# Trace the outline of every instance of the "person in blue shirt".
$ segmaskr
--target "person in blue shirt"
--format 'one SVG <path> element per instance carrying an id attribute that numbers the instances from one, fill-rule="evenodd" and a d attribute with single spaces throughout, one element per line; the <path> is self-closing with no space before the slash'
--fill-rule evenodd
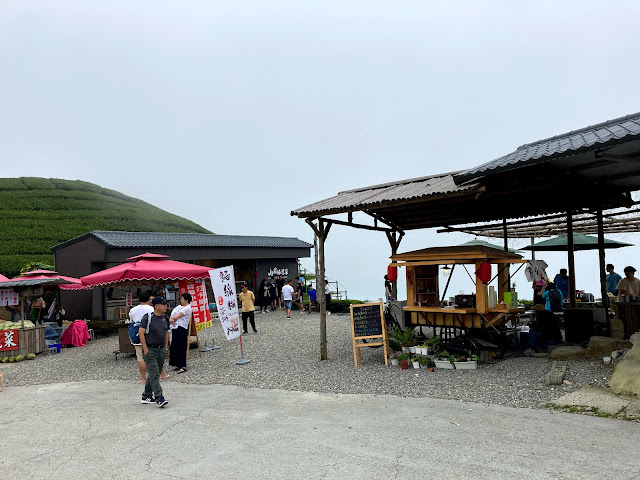
<path id="1" fill-rule="evenodd" d="M 614 271 L 614 265 L 610 264 L 606 264 L 606 270 L 608 273 L 606 277 L 606 288 L 607 292 L 612 294 L 616 297 L 618 294 L 618 289 L 617 287 L 622 277 Z"/>
<path id="2" fill-rule="evenodd" d="M 569 296 L 569 278 L 567 274 L 567 269 L 562 268 L 555 277 L 553 282 L 557 288 L 562 294 L 564 299 Z"/>
<path id="3" fill-rule="evenodd" d="M 539 293 L 546 302 L 545 306 L 545 310 L 553 312 L 561 312 L 563 308 L 564 297 L 561 291 L 559 290 L 554 282 L 549 282 L 545 287 L 543 291 Z"/>

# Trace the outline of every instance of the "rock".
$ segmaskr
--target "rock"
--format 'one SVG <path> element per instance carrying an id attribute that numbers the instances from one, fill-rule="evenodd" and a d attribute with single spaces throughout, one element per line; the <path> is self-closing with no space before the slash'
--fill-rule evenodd
<path id="1" fill-rule="evenodd" d="M 621 340 L 624 338 L 624 326 L 622 320 L 618 318 L 612 318 L 610 320 L 611 336 L 616 339 Z"/>
<path id="2" fill-rule="evenodd" d="M 619 349 L 619 340 L 614 338 L 598 336 L 592 336 L 589 341 L 589 343 L 585 354 L 590 357 L 600 359 L 605 356 L 610 356 L 612 351 Z"/>
<path id="3" fill-rule="evenodd" d="M 630 350 L 616 366 L 609 382 L 610 387 L 613 392 L 617 394 L 636 396 L 640 396 L 640 360 L 628 358 Z"/>
<path id="4" fill-rule="evenodd" d="M 555 349 L 551 352 L 550 357 L 553 360 L 563 359 L 575 357 L 583 357 L 585 353 L 585 349 L 578 346 L 560 346 Z"/>

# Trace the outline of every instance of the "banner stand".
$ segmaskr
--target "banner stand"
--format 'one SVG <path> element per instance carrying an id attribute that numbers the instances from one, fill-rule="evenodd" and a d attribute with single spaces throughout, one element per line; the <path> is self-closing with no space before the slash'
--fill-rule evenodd
<path id="1" fill-rule="evenodd" d="M 239 359 L 236 363 L 236 365 L 245 365 L 249 363 L 250 363 L 251 360 L 247 359 L 244 358 L 243 352 L 242 335 L 239 336 L 240 340 L 240 343 L 241 359 Z"/>

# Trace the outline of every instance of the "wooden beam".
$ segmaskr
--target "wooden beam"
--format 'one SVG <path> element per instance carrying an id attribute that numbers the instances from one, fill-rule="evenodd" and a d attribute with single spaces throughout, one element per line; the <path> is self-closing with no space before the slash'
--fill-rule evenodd
<path id="1" fill-rule="evenodd" d="M 573 234 L 573 216 L 571 211 L 567 211 L 567 245 L 568 253 L 569 287 L 569 292 L 570 308 L 576 308 L 576 296 L 575 273 L 574 243 Z"/>
<path id="2" fill-rule="evenodd" d="M 598 209 L 596 216 L 598 226 L 597 231 L 598 241 L 599 263 L 600 280 L 602 303 L 603 307 L 608 311 L 609 305 L 609 299 L 607 294 L 606 275 L 604 233 L 604 229 L 602 211 Z"/>

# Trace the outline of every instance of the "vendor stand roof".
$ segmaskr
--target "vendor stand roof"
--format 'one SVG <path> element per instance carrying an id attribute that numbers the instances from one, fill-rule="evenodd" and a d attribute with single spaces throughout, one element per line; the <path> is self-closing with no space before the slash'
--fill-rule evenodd
<path id="1" fill-rule="evenodd" d="M 568 251 L 568 237 L 566 233 L 553 238 L 546 240 L 525 247 L 521 250 L 542 251 Z M 591 250 L 599 249 L 598 238 L 577 233 L 573 233 L 573 237 L 574 251 Z M 633 245 L 604 238 L 604 249 L 610 249 L 621 248 Z"/>
<path id="2" fill-rule="evenodd" d="M 482 223 L 500 221 L 491 228 L 501 227 L 506 251 L 509 220 L 513 230 L 535 226 L 534 218 L 544 222 L 551 217 L 563 222 L 571 239 L 574 231 L 573 215 L 590 216 L 600 239 L 601 287 L 605 293 L 603 234 L 615 225 L 615 231 L 640 231 L 640 210 L 635 210 L 635 222 L 627 229 L 624 221 L 604 222 L 608 212 L 624 212 L 636 204 L 631 193 L 640 189 L 640 113 L 635 113 L 521 146 L 512 153 L 468 170 L 416 178 L 344 191 L 334 196 L 294 210 L 290 214 L 305 219 L 314 231 L 319 247 L 319 282 L 324 281 L 324 243 L 333 224 L 385 232 L 394 255 L 406 230 L 444 227 L 443 231 L 462 231 L 482 235 Z M 572 241 L 568 245 L 569 257 L 571 305 L 575 305 L 575 285 Z M 354 222 L 354 212 L 362 212 L 372 218 L 372 222 Z M 321 325 L 325 318 L 323 307 L 324 294 L 320 291 Z M 321 342 L 321 359 L 326 359 L 326 346 Z M 347 220 L 335 218 L 336 214 L 347 214 Z"/>

